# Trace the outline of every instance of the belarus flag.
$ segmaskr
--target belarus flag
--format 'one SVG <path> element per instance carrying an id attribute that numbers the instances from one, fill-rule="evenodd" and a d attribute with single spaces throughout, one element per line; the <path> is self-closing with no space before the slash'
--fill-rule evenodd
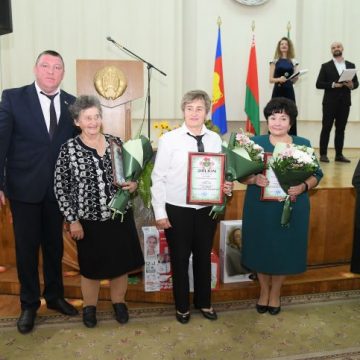
<path id="1" fill-rule="evenodd" d="M 260 135 L 260 128 L 259 105 L 259 95 L 258 82 L 257 65 L 256 54 L 255 39 L 253 36 L 250 53 L 246 86 L 245 111 L 247 115 L 246 127 L 246 131 L 252 133 L 256 135 Z"/>

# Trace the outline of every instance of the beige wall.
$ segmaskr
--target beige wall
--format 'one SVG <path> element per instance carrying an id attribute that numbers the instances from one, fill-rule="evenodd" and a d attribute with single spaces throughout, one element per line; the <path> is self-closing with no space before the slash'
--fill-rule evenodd
<path id="1" fill-rule="evenodd" d="M 261 109 L 270 98 L 272 87 L 268 82 L 269 66 L 278 39 L 287 33 L 286 24 L 291 21 L 291 36 L 296 46 L 296 57 L 300 62 L 300 67 L 310 70 L 296 85 L 296 93 L 302 132 L 317 146 L 320 127 L 322 91 L 315 89 L 315 82 L 321 63 L 330 60 L 330 43 L 337 39 L 344 43 L 346 58 L 360 65 L 360 43 L 357 38 L 357 26 L 360 16 L 360 2 L 356 0 L 270 0 L 262 6 L 250 7 L 241 5 L 234 0 L 124 0 L 63 0 L 56 2 L 52 0 L 12 0 L 14 33 L 0 37 L 0 88 L 16 87 L 33 81 L 31 68 L 38 53 L 47 48 L 58 50 L 64 56 L 66 63 L 66 76 L 62 87 L 68 91 L 75 93 L 75 59 L 129 59 L 129 57 L 104 39 L 109 35 L 168 74 L 166 78 L 156 72 L 152 71 L 151 92 L 152 96 L 151 111 L 153 119 L 181 119 L 179 101 L 184 91 L 193 88 L 202 88 L 211 93 L 212 79 L 217 32 L 216 20 L 220 14 L 222 21 L 222 43 L 227 113 L 229 121 L 245 120 L 244 105 L 245 85 L 251 38 L 251 24 L 254 19 L 256 26 L 255 33 L 256 39 Z M 353 92 L 353 106 L 350 114 L 345 146 L 360 147 L 360 89 Z M 143 115 L 144 98 L 135 102 L 133 112 L 134 119 L 141 119 Z"/>

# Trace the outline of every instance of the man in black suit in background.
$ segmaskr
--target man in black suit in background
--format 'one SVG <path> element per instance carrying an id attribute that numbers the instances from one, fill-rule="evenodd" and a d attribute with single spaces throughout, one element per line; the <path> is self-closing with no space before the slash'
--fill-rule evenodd
<path id="1" fill-rule="evenodd" d="M 324 89 L 323 106 L 322 128 L 320 136 L 320 161 L 325 162 L 329 162 L 327 155 L 327 151 L 331 129 L 335 119 L 335 153 L 336 151 L 335 161 L 347 163 L 351 162 L 343 155 L 344 135 L 351 104 L 351 90 L 356 89 L 359 84 L 356 74 L 352 81 L 338 82 L 340 75 L 344 69 L 356 68 L 354 64 L 343 59 L 343 45 L 339 42 L 334 42 L 331 46 L 331 50 L 333 57 L 329 62 L 322 64 L 320 72 L 317 79 L 316 86 L 319 89 Z"/>
<path id="2" fill-rule="evenodd" d="M 79 312 L 70 304 L 64 300 L 64 290 L 62 276 L 63 239 L 62 234 L 63 219 L 54 195 L 54 169 L 60 146 L 74 135 L 74 126 L 67 107 L 75 101 L 75 97 L 61 90 L 60 84 L 64 76 L 64 63 L 61 55 L 54 51 L 48 50 L 39 54 L 34 67 L 35 82 L 26 86 L 3 91 L 0 106 L 0 208 L 5 205 L 5 194 L 9 200 L 12 213 L 15 238 L 17 271 L 20 285 L 21 314 L 17 323 L 17 327 L 20 333 L 28 333 L 33 329 L 37 310 L 40 306 L 40 285 L 38 269 L 38 254 L 41 246 L 43 259 L 44 297 L 48 307 L 67 315 L 75 315 Z"/>

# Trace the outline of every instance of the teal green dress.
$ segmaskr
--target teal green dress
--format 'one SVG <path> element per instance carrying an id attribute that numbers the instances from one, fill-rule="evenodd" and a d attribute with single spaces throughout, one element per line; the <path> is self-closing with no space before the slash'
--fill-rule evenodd
<path id="1" fill-rule="evenodd" d="M 308 230 L 309 224 L 310 205 L 308 193 L 303 193 L 297 197 L 296 201 L 293 206 L 290 224 L 288 228 L 282 227 L 280 223 L 283 207 L 283 202 L 275 201 L 260 201 L 261 189 L 258 185 L 248 185 L 246 192 L 244 203 L 242 231 L 243 238 L 242 261 L 243 265 L 253 271 L 261 273 L 277 275 L 297 274 L 306 271 L 307 259 Z M 252 138 L 253 141 L 263 147 L 265 152 L 273 153 L 274 148 L 269 139 L 269 135 L 256 136 Z M 301 137 L 293 136 L 293 144 L 311 146 L 307 139 Z M 314 175 L 319 182 L 323 175 L 320 168 Z"/>

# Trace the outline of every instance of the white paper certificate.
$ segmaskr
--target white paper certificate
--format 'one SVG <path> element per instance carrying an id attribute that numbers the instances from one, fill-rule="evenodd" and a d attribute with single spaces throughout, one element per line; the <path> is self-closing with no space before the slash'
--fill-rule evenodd
<path id="1" fill-rule="evenodd" d="M 225 156 L 224 154 L 210 153 L 200 153 L 189 153 L 187 188 L 187 204 L 219 204 L 223 203 L 223 198 L 224 194 L 223 192 L 224 176 Z"/>
<path id="2" fill-rule="evenodd" d="M 261 196 L 261 200 L 267 200 L 271 201 L 275 200 L 279 200 L 283 199 L 287 195 L 283 190 L 280 185 L 278 180 L 273 170 L 269 165 L 264 171 L 264 175 L 265 175 L 269 182 L 269 185 L 263 188 L 262 189 Z M 272 153 L 266 153 L 264 157 L 265 163 L 268 165 L 272 157 Z"/>
<path id="3" fill-rule="evenodd" d="M 342 72 L 338 81 L 339 82 L 351 81 L 354 77 L 357 71 L 356 69 L 344 69 Z"/>

